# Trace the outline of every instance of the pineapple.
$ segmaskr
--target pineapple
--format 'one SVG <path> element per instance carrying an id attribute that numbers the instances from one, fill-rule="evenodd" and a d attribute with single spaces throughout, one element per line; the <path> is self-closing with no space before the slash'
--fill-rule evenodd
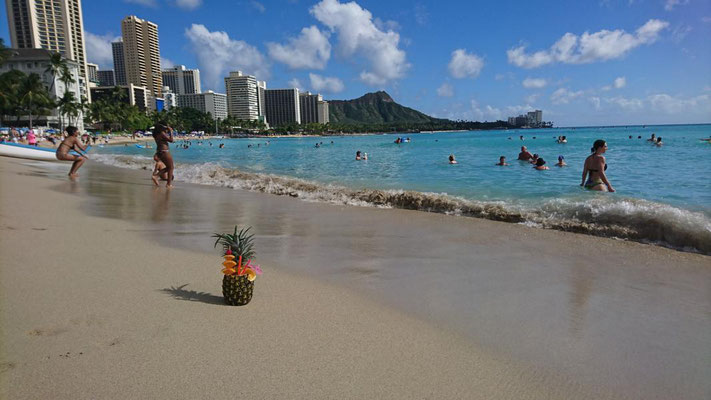
<path id="1" fill-rule="evenodd" d="M 223 295 L 226 303 L 230 305 L 245 305 L 250 302 L 253 294 L 255 272 L 251 269 L 248 270 L 248 260 L 252 259 L 255 253 L 253 249 L 253 234 L 248 234 L 249 228 L 238 231 L 236 225 L 233 234 L 214 234 L 213 237 L 217 238 L 215 245 L 222 244 L 225 255 L 223 274 L 224 274 L 222 286 Z M 237 256 L 238 262 L 233 261 Z"/>

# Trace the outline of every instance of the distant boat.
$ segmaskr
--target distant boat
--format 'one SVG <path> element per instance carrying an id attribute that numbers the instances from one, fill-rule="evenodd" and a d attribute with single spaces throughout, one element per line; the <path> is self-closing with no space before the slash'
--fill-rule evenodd
<path id="1" fill-rule="evenodd" d="M 50 161 L 54 162 L 58 161 L 56 157 L 56 149 L 39 147 L 15 143 L 4 142 L 6 143 L 0 143 L 0 156 L 19 158 L 43 161 Z M 76 155 L 77 153 L 73 151 L 70 152 Z"/>

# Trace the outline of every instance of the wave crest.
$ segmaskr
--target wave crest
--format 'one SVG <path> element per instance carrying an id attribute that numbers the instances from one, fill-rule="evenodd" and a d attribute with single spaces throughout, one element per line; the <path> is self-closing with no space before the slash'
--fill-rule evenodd
<path id="1" fill-rule="evenodd" d="M 219 186 L 293 197 L 310 201 L 349 205 L 394 208 L 433 212 L 524 224 L 545 228 L 608 237 L 614 237 L 660 245 L 686 251 L 693 251 L 711 255 L 711 220 L 702 213 L 685 210 L 668 205 L 645 200 L 604 196 L 580 199 L 552 199 L 536 205 L 514 204 L 502 201 L 480 201 L 442 194 L 403 190 L 353 189 L 337 185 L 317 183 L 301 179 L 258 173 L 252 173 L 211 163 L 184 165 L 175 173 L 178 179 L 192 183 Z M 100 154 L 95 156 L 98 161 L 119 167 L 135 169 L 152 169 L 153 161 L 147 157 Z"/>

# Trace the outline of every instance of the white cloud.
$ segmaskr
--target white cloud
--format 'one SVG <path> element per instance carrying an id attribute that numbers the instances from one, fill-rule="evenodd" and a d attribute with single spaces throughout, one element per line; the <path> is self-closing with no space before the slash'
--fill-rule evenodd
<path id="1" fill-rule="evenodd" d="M 471 109 L 472 111 L 473 119 L 479 121 L 491 121 L 498 120 L 502 119 L 502 114 L 501 110 L 495 107 L 488 105 L 481 107 L 476 100 L 472 99 L 470 102 Z"/>
<path id="2" fill-rule="evenodd" d="M 601 99 L 598 97 L 591 97 L 587 100 L 591 103 L 595 109 L 596 110 L 600 110 L 601 106 Z"/>
<path id="3" fill-rule="evenodd" d="M 532 88 L 542 88 L 546 86 L 547 82 L 545 79 L 539 78 L 526 78 L 522 83 L 523 87 L 531 89 Z"/>
<path id="4" fill-rule="evenodd" d="M 250 3 L 251 6 L 261 13 L 265 13 L 266 11 L 266 7 L 261 3 L 255 0 L 251 0 Z"/>
<path id="5" fill-rule="evenodd" d="M 678 5 L 684 5 L 688 3 L 690 1 L 686 0 L 666 0 L 665 5 L 665 10 L 669 11 L 673 10 L 674 7 Z"/>
<path id="6" fill-rule="evenodd" d="M 193 10 L 197 8 L 202 4 L 202 0 L 176 0 L 175 2 L 177 6 L 183 9 L 188 10 Z"/>
<path id="7" fill-rule="evenodd" d="M 624 110 L 629 112 L 632 111 L 638 111 L 643 109 L 644 105 L 642 100 L 638 99 L 629 99 L 622 97 L 615 97 L 613 98 L 607 98 L 604 100 L 608 103 L 613 104 Z"/>
<path id="8" fill-rule="evenodd" d="M 591 34 L 585 31 L 580 37 L 571 33 L 566 33 L 548 50 L 543 50 L 530 54 L 525 54 L 525 46 L 520 46 L 507 51 L 508 62 L 522 68 L 536 68 L 548 64 L 558 62 L 570 64 L 579 64 L 610 60 L 621 57 L 633 49 L 644 44 L 651 44 L 657 40 L 660 32 L 669 26 L 668 22 L 654 19 L 650 19 L 647 23 L 637 29 L 633 35 L 620 29 L 612 31 L 603 30 Z"/>
<path id="9" fill-rule="evenodd" d="M 678 97 L 674 97 L 667 94 L 656 94 L 648 96 L 647 100 L 651 106 L 652 110 L 669 114 L 680 114 L 689 111 L 704 111 L 711 114 L 711 97 L 707 94 L 685 99 Z"/>
<path id="10" fill-rule="evenodd" d="M 531 94 L 525 98 L 525 101 L 530 104 L 534 104 L 538 99 L 541 95 L 539 94 Z"/>
<path id="11" fill-rule="evenodd" d="M 449 84 L 445 82 L 437 89 L 437 94 L 442 97 L 451 97 L 454 95 L 454 91 L 453 87 Z"/>
<path id="12" fill-rule="evenodd" d="M 682 24 L 673 29 L 672 34 L 672 39 L 675 43 L 679 44 L 693 29 L 690 25 Z"/>
<path id="13" fill-rule="evenodd" d="M 324 77 L 310 72 L 309 76 L 312 89 L 318 92 L 333 93 L 338 93 L 344 90 L 344 86 L 343 82 L 339 79 L 335 77 Z"/>
<path id="14" fill-rule="evenodd" d="M 289 81 L 288 80 L 288 85 L 292 88 L 296 88 L 300 90 L 301 91 L 305 91 L 305 89 L 299 79 L 295 78 L 294 78 Z"/>
<path id="15" fill-rule="evenodd" d="M 476 78 L 479 74 L 484 65 L 483 59 L 474 54 L 468 54 L 465 49 L 458 49 L 452 52 L 452 56 L 448 68 L 451 75 L 455 78 L 461 79 L 467 77 Z"/>
<path id="16" fill-rule="evenodd" d="M 611 85 L 606 85 L 601 88 L 604 91 L 608 91 L 612 89 L 613 88 L 618 89 L 622 88 L 626 86 L 626 78 L 624 77 L 619 77 L 615 79 Z"/>
<path id="17" fill-rule="evenodd" d="M 566 88 L 560 88 L 553 93 L 550 98 L 553 104 L 567 104 L 571 101 L 583 95 L 583 91 L 571 91 Z"/>
<path id="18" fill-rule="evenodd" d="M 424 5 L 420 4 L 416 4 L 414 10 L 415 21 L 420 25 L 422 26 L 426 25 L 429 19 L 429 14 L 426 7 Z"/>
<path id="19" fill-rule="evenodd" d="M 307 28 L 302 28 L 300 36 L 288 39 L 288 44 L 284 45 L 273 43 L 267 43 L 269 54 L 274 60 L 284 63 L 293 69 L 324 69 L 330 57 L 331 47 L 327 34 L 323 33 L 315 25 Z"/>
<path id="20" fill-rule="evenodd" d="M 175 66 L 175 63 L 171 60 L 167 58 L 165 58 L 161 56 L 160 59 L 161 64 L 161 68 L 164 69 L 171 68 Z"/>
<path id="21" fill-rule="evenodd" d="M 338 33 L 338 49 L 341 57 L 357 59 L 352 56 L 359 56 L 369 62 L 369 69 L 361 71 L 360 79 L 368 85 L 377 86 L 384 85 L 390 81 L 402 78 L 410 66 L 407 62 L 405 52 L 398 48 L 400 38 L 398 33 L 391 30 L 386 32 L 377 28 L 369 11 L 362 8 L 354 1 L 347 3 L 341 3 L 337 0 L 323 0 L 310 9 L 310 13 L 333 32 Z"/>
<path id="22" fill-rule="evenodd" d="M 216 89 L 223 87 L 223 79 L 229 71 L 239 70 L 263 80 L 269 78 L 269 66 L 265 56 L 254 47 L 243 41 L 231 39 L 227 33 L 218 31 L 211 32 L 203 24 L 192 24 L 191 28 L 185 29 L 185 34 L 189 41 L 191 51 L 196 55 L 203 81 L 208 88 Z"/>
<path id="23" fill-rule="evenodd" d="M 150 7 L 158 7 L 157 0 L 124 0 L 124 2 L 128 3 L 132 3 Z"/>
<path id="24" fill-rule="evenodd" d="M 87 31 L 84 31 L 87 56 L 88 61 L 99 65 L 101 69 L 113 69 L 113 58 L 111 42 L 121 39 L 111 34 L 107 34 L 100 36 Z"/>
<path id="25" fill-rule="evenodd" d="M 401 26 L 397 21 L 391 20 L 384 21 L 377 17 L 373 20 L 373 21 L 375 25 L 379 30 L 384 31 L 392 30 L 393 31 L 399 31 L 401 28 Z"/>

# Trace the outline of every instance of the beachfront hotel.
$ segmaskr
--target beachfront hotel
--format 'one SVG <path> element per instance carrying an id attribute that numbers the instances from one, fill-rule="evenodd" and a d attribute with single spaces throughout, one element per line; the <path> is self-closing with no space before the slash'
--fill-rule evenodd
<path id="1" fill-rule="evenodd" d="M 295 88 L 291 89 L 269 89 L 265 90 L 265 104 L 266 118 L 271 126 L 277 126 L 289 124 L 301 124 L 301 117 L 299 95 L 299 90 Z"/>
<path id="2" fill-rule="evenodd" d="M 188 69 L 183 65 L 179 65 L 162 71 L 162 75 L 163 85 L 169 87 L 172 93 L 179 95 L 201 93 L 201 88 L 200 73 L 199 69 Z"/>
<path id="3" fill-rule="evenodd" d="M 67 84 L 61 81 L 61 76 L 51 74 L 53 73 L 46 71 L 50 64 L 50 60 L 53 53 L 48 50 L 40 49 L 24 48 L 26 49 L 10 49 L 10 55 L 8 59 L 4 64 L 0 65 L 0 74 L 15 70 L 20 71 L 26 74 L 37 74 L 48 91 L 51 100 L 58 101 L 67 92 L 73 93 L 76 99 L 80 99 L 81 89 L 78 84 L 80 71 L 79 64 L 71 60 L 66 60 L 67 67 L 74 81 Z M 48 115 L 35 115 L 33 120 L 36 125 L 44 124 L 54 126 L 60 126 L 60 117 L 58 108 L 52 106 Z M 81 111 L 76 119 L 75 124 L 80 130 L 83 129 L 83 114 Z M 29 116 L 23 115 L 18 122 L 25 123 L 29 123 Z"/>
<path id="4" fill-rule="evenodd" d="M 160 63 L 160 53 L 157 24 L 139 18 L 135 16 L 128 16 L 122 20 L 123 54 L 127 83 L 147 88 L 151 96 L 160 98 L 163 85 Z"/>
<path id="5" fill-rule="evenodd" d="M 114 70 L 98 70 L 97 73 L 99 84 L 98 86 L 115 86 L 119 84 L 116 82 Z"/>
<path id="6" fill-rule="evenodd" d="M 180 95 L 177 96 L 177 103 L 178 107 L 192 108 L 200 111 L 204 113 L 210 113 L 214 119 L 222 119 L 226 118 L 228 114 L 227 109 L 227 95 L 208 90 L 208 92 Z"/>
<path id="7" fill-rule="evenodd" d="M 6 0 L 6 6 L 12 47 L 20 49 L 43 49 L 60 53 L 63 57 L 76 63 L 79 69 L 78 79 L 80 94 L 90 99 L 88 91 L 87 65 L 84 40 L 81 0 Z"/>
<path id="8" fill-rule="evenodd" d="M 146 87 L 129 84 L 128 85 L 118 86 L 100 86 L 91 88 L 90 90 L 95 101 L 103 99 L 111 99 L 112 92 L 117 88 L 124 94 L 124 102 L 130 105 L 135 106 L 140 110 L 146 112 L 151 105 L 150 101 L 152 100 Z"/>
<path id="9" fill-rule="evenodd" d="M 228 114 L 240 120 L 260 120 L 264 121 L 264 90 L 266 90 L 266 82 L 257 81 L 256 77 L 249 75 L 245 75 L 240 71 L 231 71 L 229 76 L 224 78 L 226 90 L 228 109 Z"/>
<path id="10" fill-rule="evenodd" d="M 324 101 L 321 94 L 312 94 L 311 92 L 299 93 L 300 112 L 302 124 L 315 123 L 325 124 L 329 122 L 328 111 L 328 103 Z"/>
<path id="11" fill-rule="evenodd" d="M 114 68 L 115 78 L 116 85 L 127 85 L 126 75 L 125 62 L 123 41 L 119 41 L 117 42 L 111 42 Z"/>

